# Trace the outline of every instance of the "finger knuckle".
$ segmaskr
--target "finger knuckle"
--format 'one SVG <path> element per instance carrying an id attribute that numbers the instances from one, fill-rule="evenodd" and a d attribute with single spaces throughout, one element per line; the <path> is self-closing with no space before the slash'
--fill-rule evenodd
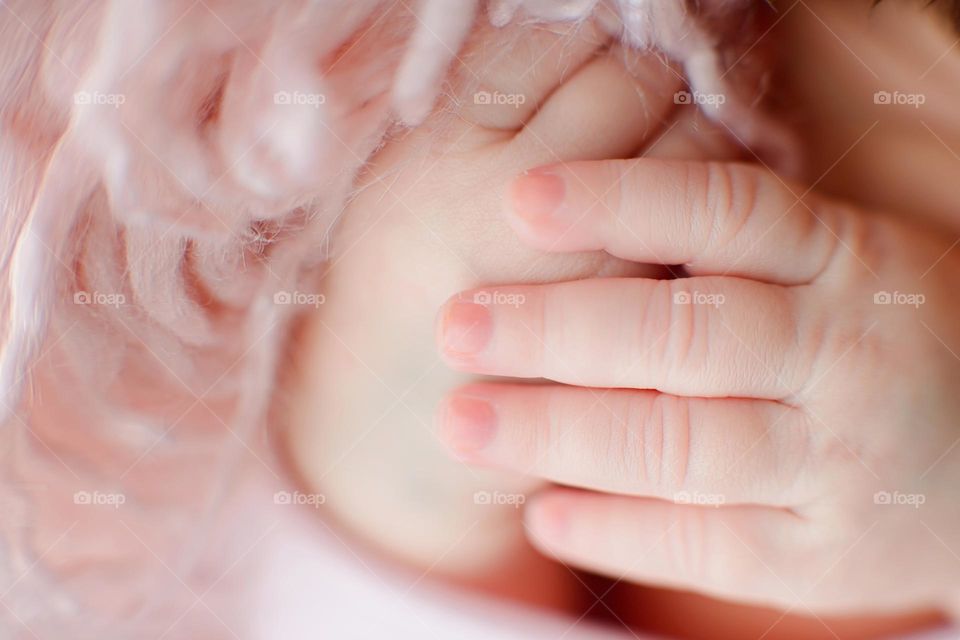
<path id="1" fill-rule="evenodd" d="M 704 213 L 700 218 L 700 224 L 704 227 L 700 235 L 702 239 L 701 254 L 726 254 L 742 235 L 744 230 L 758 214 L 757 199 L 759 187 L 759 174 L 756 169 L 738 164 L 719 162 L 707 162 L 701 169 L 702 175 L 698 177 L 699 191 L 699 207 L 695 209 Z"/>
<path id="2" fill-rule="evenodd" d="M 541 397 L 541 401 L 534 414 L 534 423 L 531 429 L 520 430 L 525 436 L 526 441 L 520 447 L 520 452 L 527 460 L 532 460 L 535 468 L 547 467 L 563 462 L 557 460 L 562 452 L 558 446 L 558 434 L 564 432 L 564 425 L 559 421 L 565 415 L 558 390 L 550 390 Z"/>
<path id="3" fill-rule="evenodd" d="M 713 557 L 708 532 L 708 513 L 704 508 L 684 507 L 679 511 L 672 527 L 667 531 L 666 540 L 669 562 L 678 574 L 698 583 L 702 583 L 711 577 L 707 559 Z"/>
<path id="4" fill-rule="evenodd" d="M 798 382 L 799 386 L 794 395 L 802 402 L 814 402 L 832 380 L 843 379 L 858 370 L 879 372 L 885 369 L 884 363 L 890 360 L 891 344 L 882 331 L 876 330 L 876 322 L 865 313 L 854 310 L 839 320 L 826 309 L 806 320 L 798 333 L 803 336 L 794 367 L 797 371 L 794 377 Z"/>
<path id="5" fill-rule="evenodd" d="M 811 263 L 815 265 L 811 279 L 818 279 L 826 273 L 838 273 L 850 278 L 857 278 L 869 283 L 875 283 L 877 269 L 881 270 L 890 255 L 904 249 L 895 234 L 886 233 L 886 221 L 870 220 L 858 208 L 847 203 L 821 201 L 817 204 L 805 205 L 812 211 L 816 211 L 816 215 L 806 216 L 807 229 L 799 231 L 799 242 L 811 248 Z"/>
<path id="6" fill-rule="evenodd" d="M 657 394 L 650 403 L 650 409 L 643 426 L 642 467 L 645 471 L 646 479 L 649 483 L 658 487 L 667 495 L 671 491 L 678 491 L 686 488 L 690 449 L 689 445 L 690 419 L 688 404 L 684 399 L 668 394 Z"/>
<path id="7" fill-rule="evenodd" d="M 659 361 L 663 369 L 662 373 L 667 380 L 675 380 L 701 368 L 706 361 L 709 350 L 709 318 L 712 306 L 697 303 L 697 296 L 703 293 L 693 290 L 689 280 L 675 280 L 666 282 L 658 293 L 663 299 L 656 302 L 667 310 L 666 315 L 668 322 Z"/>
<path id="8" fill-rule="evenodd" d="M 674 309 L 674 294 L 678 291 L 673 281 L 660 280 L 643 282 L 639 280 L 635 293 L 631 298 L 639 308 L 635 325 L 635 332 L 625 343 L 631 351 L 629 360 L 634 363 L 641 378 L 647 378 L 643 373 L 655 367 L 656 363 L 666 361 L 668 336 L 675 322 L 674 315 L 679 312 Z"/>
<path id="9" fill-rule="evenodd" d="M 642 181 L 641 172 L 625 169 L 618 163 L 604 163 L 601 169 L 604 180 L 603 184 L 613 185 L 602 202 L 606 215 L 610 217 L 609 226 L 613 234 L 638 232 L 633 228 L 637 223 L 636 218 L 627 214 L 636 206 L 638 195 L 645 192 L 645 187 Z"/>

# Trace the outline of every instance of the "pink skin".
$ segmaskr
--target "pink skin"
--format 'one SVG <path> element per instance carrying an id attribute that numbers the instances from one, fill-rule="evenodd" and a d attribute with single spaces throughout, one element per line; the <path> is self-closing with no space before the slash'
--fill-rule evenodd
<path id="1" fill-rule="evenodd" d="M 441 312 L 437 334 L 442 357 L 455 369 L 488 375 L 546 379 L 558 384 L 473 383 L 453 392 L 441 417 L 441 433 L 462 460 L 520 471 L 579 489 L 551 488 L 532 501 L 525 517 L 532 542 L 565 562 L 614 577 L 681 588 L 748 602 L 828 614 L 906 611 L 931 606 L 950 608 L 960 599 L 960 563 L 949 549 L 960 543 L 960 514 L 955 497 L 960 471 L 941 459 L 956 441 L 960 402 L 948 382 L 960 378 L 960 330 L 956 325 L 960 263 L 947 240 L 920 227 L 823 197 L 752 165 L 644 159 L 559 164 L 517 177 L 508 196 L 507 216 L 512 227 L 527 244 L 550 253 L 598 250 L 641 263 L 684 264 L 691 277 L 682 279 L 608 278 L 496 288 L 505 303 L 473 304 L 480 290 L 457 294 Z M 877 304 L 878 292 L 900 292 L 919 304 Z"/>

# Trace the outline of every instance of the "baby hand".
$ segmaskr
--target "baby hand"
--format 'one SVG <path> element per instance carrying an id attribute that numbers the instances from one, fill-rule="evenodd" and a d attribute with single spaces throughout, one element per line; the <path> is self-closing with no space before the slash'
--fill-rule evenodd
<path id="1" fill-rule="evenodd" d="M 960 259 L 939 235 L 786 184 L 773 174 L 747 165 L 638 159 L 552 165 L 521 176 L 510 190 L 509 222 L 526 242 L 546 252 L 604 251 L 627 260 L 683 265 L 689 277 L 680 279 L 604 278 L 511 287 L 461 293 L 447 302 L 440 315 L 438 338 L 443 358 L 456 369 L 482 374 L 551 380 L 561 384 L 474 383 L 456 390 L 441 406 L 441 430 L 448 445 L 465 461 L 517 470 L 580 489 L 549 488 L 527 505 L 527 532 L 533 542 L 558 559 L 615 577 L 688 589 L 724 597 L 818 613 L 883 612 L 960 603 L 960 467 L 957 460 L 960 438 Z"/>

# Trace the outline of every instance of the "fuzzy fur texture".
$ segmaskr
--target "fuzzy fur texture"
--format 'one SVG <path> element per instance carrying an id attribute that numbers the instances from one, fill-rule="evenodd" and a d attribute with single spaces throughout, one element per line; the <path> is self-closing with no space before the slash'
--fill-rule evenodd
<path id="1" fill-rule="evenodd" d="M 294 306 L 273 303 L 285 291 L 308 290 L 322 258 L 325 239 L 351 193 L 354 176 L 396 122 L 415 125 L 428 115 L 455 54 L 477 20 L 567 21 L 596 15 L 627 43 L 639 49 L 657 47 L 683 65 L 695 90 L 728 96 L 721 109 L 708 110 L 747 144 L 783 164 L 789 156 L 790 138 L 752 106 L 756 89 L 733 86 L 720 45 L 740 23 L 752 0 L 688 3 L 667 0 L 424 0 L 414 7 L 385 0 L 287 0 L 280 2 L 160 0 L 7 0 L 0 8 L 0 188 L 3 210 L 0 250 L 0 387 L 3 393 L 0 579 L 11 588 L 2 597 L 0 637 L 80 638 L 231 637 L 197 602 L 198 596 L 239 606 L 234 582 L 219 580 L 249 541 L 236 518 L 253 518 L 235 501 L 243 468 L 277 481 L 265 428 L 280 350 Z M 124 497 L 122 516 L 108 505 L 111 495 Z"/>

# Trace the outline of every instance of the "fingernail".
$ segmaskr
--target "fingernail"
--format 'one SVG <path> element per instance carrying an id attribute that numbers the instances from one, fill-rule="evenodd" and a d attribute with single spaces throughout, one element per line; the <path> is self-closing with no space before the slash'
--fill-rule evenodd
<path id="1" fill-rule="evenodd" d="M 511 201 L 514 212 L 521 218 L 531 224 L 536 225 L 548 223 L 558 211 L 565 198 L 566 190 L 564 179 L 547 169 L 536 169 L 523 174 L 514 181 L 511 191 Z"/>
<path id="2" fill-rule="evenodd" d="M 567 529 L 568 523 L 567 511 L 562 500 L 545 497 L 540 497 L 527 507 L 527 517 L 535 531 L 539 531 L 547 540 L 555 540 L 563 537 Z"/>
<path id="3" fill-rule="evenodd" d="M 447 308 L 441 323 L 441 343 L 445 352 L 455 357 L 468 357 L 476 355 L 484 349 L 489 341 L 492 331 L 492 323 L 489 310 L 482 305 L 463 301 L 454 301 Z"/>
<path id="4" fill-rule="evenodd" d="M 440 433 L 442 438 L 449 448 L 459 459 L 471 460 L 492 441 L 496 425 L 496 414 L 490 403 L 483 399 L 470 396 L 454 395 L 447 399 L 441 413 Z"/>

